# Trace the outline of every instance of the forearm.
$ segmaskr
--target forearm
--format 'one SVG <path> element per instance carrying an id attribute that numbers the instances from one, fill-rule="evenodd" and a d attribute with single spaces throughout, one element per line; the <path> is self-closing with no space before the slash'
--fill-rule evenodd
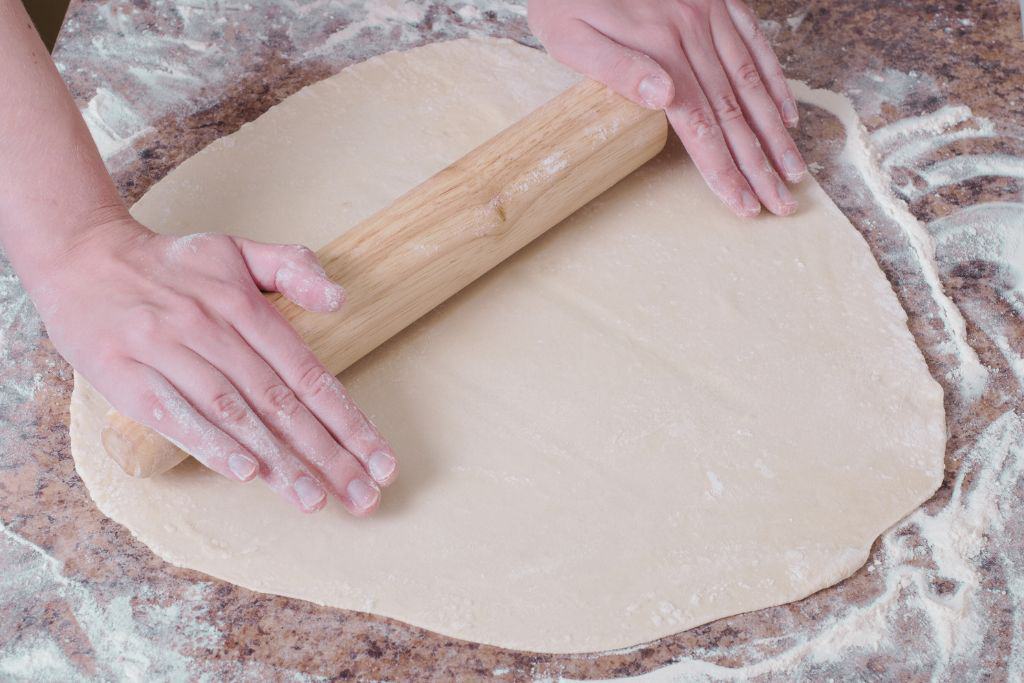
<path id="1" fill-rule="evenodd" d="M 53 263 L 59 263 L 60 256 L 94 229 L 126 213 L 86 125 L 19 0 L 0 0 L 0 83 L 6 84 L 0 102 L 0 242 L 18 273 L 28 285 Z"/>

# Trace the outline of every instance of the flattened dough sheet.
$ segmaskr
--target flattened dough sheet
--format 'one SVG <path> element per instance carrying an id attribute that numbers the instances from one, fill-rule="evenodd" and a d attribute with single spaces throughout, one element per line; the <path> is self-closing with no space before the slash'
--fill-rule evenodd
<path id="1" fill-rule="evenodd" d="M 402 474 L 373 519 L 354 520 L 336 503 L 312 517 L 298 514 L 260 483 L 234 484 L 190 462 L 151 481 L 128 478 L 103 453 L 97 433 L 106 403 L 78 378 L 72 402 L 72 448 L 77 468 L 99 508 L 167 560 L 252 589 L 385 615 L 451 636 L 523 650 L 556 652 L 599 651 L 649 641 L 724 616 L 791 601 L 839 581 L 861 566 L 875 537 L 931 495 L 941 481 L 945 432 L 942 396 L 906 326 L 906 316 L 863 240 L 812 179 L 799 186 L 800 213 L 790 218 L 736 219 L 717 203 L 678 144 L 343 375 L 355 397 L 394 443 Z M 302 90 L 232 135 L 217 141 L 158 182 L 132 210 L 141 221 L 163 232 L 228 231 L 268 241 L 302 242 L 316 249 L 569 86 L 577 78 L 539 52 L 507 41 L 461 40 L 383 55 Z"/>

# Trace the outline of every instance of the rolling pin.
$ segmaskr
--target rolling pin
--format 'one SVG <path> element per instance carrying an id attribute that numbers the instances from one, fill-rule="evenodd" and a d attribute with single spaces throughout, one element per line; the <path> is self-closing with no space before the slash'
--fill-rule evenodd
<path id="1" fill-rule="evenodd" d="M 593 81 L 585 81 L 564 92 L 325 246 L 317 253 L 329 277 L 345 286 L 347 302 L 340 312 L 329 314 L 307 312 L 276 294 L 267 295 L 331 373 L 338 374 L 648 161 L 664 147 L 668 135 L 665 113 L 642 108 Z M 159 434 L 111 409 L 106 415 L 101 438 L 106 451 L 130 476 L 145 477 L 161 474 L 189 456 Z"/>

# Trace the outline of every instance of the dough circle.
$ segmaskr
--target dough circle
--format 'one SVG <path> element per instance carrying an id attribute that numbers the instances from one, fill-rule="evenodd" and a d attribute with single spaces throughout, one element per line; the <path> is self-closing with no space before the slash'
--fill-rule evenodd
<path id="1" fill-rule="evenodd" d="M 905 314 L 863 240 L 812 179 L 799 186 L 800 212 L 794 218 L 735 219 L 714 200 L 678 144 L 342 376 L 354 395 L 393 441 L 403 472 L 373 519 L 354 520 L 336 502 L 315 516 L 298 515 L 260 483 L 232 484 L 189 461 L 165 476 L 143 481 L 126 477 L 103 453 L 97 433 L 106 402 L 78 377 L 72 401 L 72 449 L 77 469 L 99 508 L 166 560 L 253 589 L 391 617 L 447 635 L 517 649 L 550 652 L 600 651 L 649 641 L 725 616 L 795 600 L 845 578 L 862 564 L 875 537 L 931 495 L 941 481 L 945 433 L 942 396 L 907 328 Z M 373 58 L 295 94 L 234 134 L 215 142 L 156 184 L 132 210 L 143 223 L 169 233 L 216 230 L 319 247 L 570 85 L 577 78 L 540 52 L 503 40 L 459 40 Z"/>

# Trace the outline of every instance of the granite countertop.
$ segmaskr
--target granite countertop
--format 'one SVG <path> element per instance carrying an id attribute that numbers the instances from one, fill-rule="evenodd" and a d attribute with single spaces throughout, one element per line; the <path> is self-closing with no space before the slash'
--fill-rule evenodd
<path id="1" fill-rule="evenodd" d="M 903 680 L 1020 679 L 1024 674 L 1024 550 L 1024 415 L 1019 406 L 1024 393 L 1024 139 L 1024 45 L 1017 2 L 767 0 L 754 3 L 789 77 L 848 95 L 865 126 L 871 168 L 896 202 L 878 201 L 878 188 L 844 147 L 845 129 L 829 112 L 804 106 L 798 139 L 818 180 L 864 236 L 908 312 L 910 327 L 945 395 L 949 432 L 945 482 L 932 500 L 877 540 L 868 564 L 848 580 L 796 603 L 731 617 L 627 651 L 567 656 L 522 653 L 450 639 L 388 619 L 252 592 L 164 562 L 95 509 L 69 458 L 68 426 L 71 368 L 55 353 L 6 261 L 0 259 L 0 678 L 200 678 L 288 679 L 312 677 L 381 679 L 502 677 L 511 679 L 608 677 L 657 671 L 681 679 L 897 678 Z M 132 202 L 176 164 L 303 86 L 377 53 L 460 36 L 498 35 L 536 46 L 526 27 L 524 1 L 490 0 L 440 2 L 291 0 L 233 1 L 75 0 L 53 53 L 126 200 Z"/>

